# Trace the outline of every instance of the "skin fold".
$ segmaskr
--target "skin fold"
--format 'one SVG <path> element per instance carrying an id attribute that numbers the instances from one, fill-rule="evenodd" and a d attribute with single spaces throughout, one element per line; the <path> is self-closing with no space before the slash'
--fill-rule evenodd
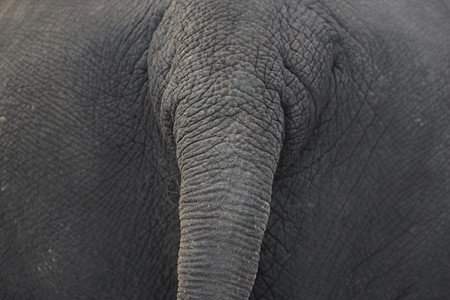
<path id="1" fill-rule="evenodd" d="M 221 1 L 214 0 L 142 1 L 5 1 L 0 1 L 0 299 L 420 299 L 446 299 L 450 297 L 450 123 L 450 3 L 446 1 L 305 1 L 301 0 Z"/>

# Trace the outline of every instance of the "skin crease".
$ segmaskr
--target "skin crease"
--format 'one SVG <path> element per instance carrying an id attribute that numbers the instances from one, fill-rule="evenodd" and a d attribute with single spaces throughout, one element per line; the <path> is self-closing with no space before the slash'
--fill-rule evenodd
<path id="1" fill-rule="evenodd" d="M 446 299 L 450 297 L 450 164 L 449 100 L 450 96 L 450 3 L 446 1 L 292 1 L 69 1 L 46 1 L 0 1 L 0 241 L 0 299 L 197 299 Z M 197 243 L 189 234 L 195 232 L 207 237 Z M 214 220 L 209 223 L 194 223 L 194 219 Z"/>

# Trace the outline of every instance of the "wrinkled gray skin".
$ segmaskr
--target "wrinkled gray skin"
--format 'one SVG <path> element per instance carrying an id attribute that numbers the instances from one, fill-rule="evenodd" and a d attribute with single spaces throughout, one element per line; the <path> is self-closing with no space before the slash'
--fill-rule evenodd
<path id="1" fill-rule="evenodd" d="M 0 1 L 0 299 L 217 299 L 448 299 L 450 292 L 450 144 L 450 1 L 399 1 L 383 0 L 311 1 L 295 0 L 273 1 L 189 0 L 177 1 Z"/>

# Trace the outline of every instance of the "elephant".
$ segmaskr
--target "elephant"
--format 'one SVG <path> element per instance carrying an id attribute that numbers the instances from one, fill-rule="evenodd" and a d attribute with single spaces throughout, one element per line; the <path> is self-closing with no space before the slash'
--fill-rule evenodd
<path id="1" fill-rule="evenodd" d="M 67 1 L 1 0 L 0 7 L 0 299 L 437 299 L 450 299 L 450 2 L 446 0 L 340 0 L 253 0 L 125 0 Z"/>

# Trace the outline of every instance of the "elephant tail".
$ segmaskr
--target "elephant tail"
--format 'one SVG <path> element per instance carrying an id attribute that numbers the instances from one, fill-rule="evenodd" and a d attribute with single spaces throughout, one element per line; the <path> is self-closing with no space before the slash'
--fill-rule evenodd
<path id="1" fill-rule="evenodd" d="M 260 250 L 270 211 L 270 203 L 274 178 L 283 148 L 295 154 L 299 152 L 312 125 L 315 114 L 311 96 L 285 63 L 275 46 L 277 35 L 267 33 L 267 11 L 244 1 L 231 4 L 227 1 L 177 2 L 170 13 L 177 17 L 162 22 L 160 33 L 155 34 L 157 42 L 166 41 L 164 51 L 156 47 L 151 52 L 151 85 L 161 104 L 155 109 L 160 115 L 165 136 L 175 153 L 181 175 L 179 214 L 181 234 L 177 268 L 178 280 L 178 299 L 247 299 L 250 295 L 257 274 Z M 158 75 L 161 70 L 167 70 L 164 76 Z M 168 60 L 171 66 L 161 68 Z"/>

